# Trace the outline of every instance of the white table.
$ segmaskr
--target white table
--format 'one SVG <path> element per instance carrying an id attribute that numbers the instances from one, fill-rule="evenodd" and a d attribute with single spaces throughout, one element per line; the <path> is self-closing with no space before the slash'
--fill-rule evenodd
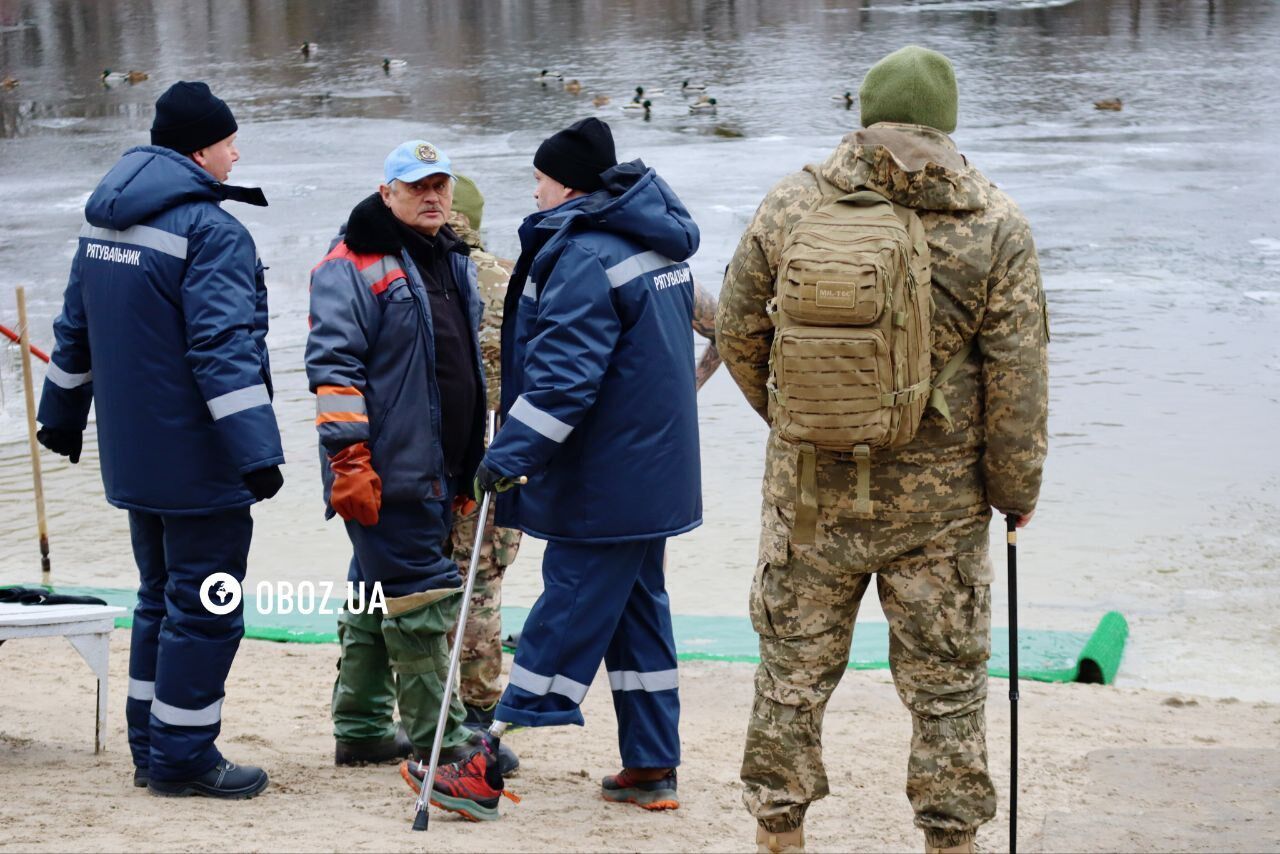
<path id="1" fill-rule="evenodd" d="M 101 605 L 24 605 L 0 602 L 0 643 L 11 639 L 54 636 L 65 636 L 89 665 L 97 677 L 97 705 L 95 739 L 95 753 L 101 752 L 105 739 L 107 718 L 109 639 L 116 618 L 127 613 L 125 608 Z"/>

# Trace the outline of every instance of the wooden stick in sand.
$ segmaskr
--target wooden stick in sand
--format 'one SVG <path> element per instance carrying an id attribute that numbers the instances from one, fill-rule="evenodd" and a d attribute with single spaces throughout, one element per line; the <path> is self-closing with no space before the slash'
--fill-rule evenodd
<path id="1" fill-rule="evenodd" d="M 19 328 L 24 390 L 33 476 L 42 572 L 42 585 L 51 585 L 51 566 L 49 556 L 49 547 L 39 449 L 36 436 L 36 415 L 31 368 L 31 357 L 24 287 L 20 286 L 16 288 L 19 320 Z"/>

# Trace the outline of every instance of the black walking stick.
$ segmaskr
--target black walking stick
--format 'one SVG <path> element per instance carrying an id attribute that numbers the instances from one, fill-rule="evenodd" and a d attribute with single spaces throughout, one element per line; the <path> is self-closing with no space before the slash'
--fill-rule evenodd
<path id="1" fill-rule="evenodd" d="M 1009 628 L 1008 632 L 1009 654 L 1009 698 L 1011 706 L 1011 761 L 1009 821 L 1010 842 L 1009 847 L 1011 854 L 1016 854 L 1017 786 L 1018 678 L 1017 635 L 1017 597 L 1016 590 L 1017 528 L 1018 516 L 1010 513 L 1006 518 L 1007 529 L 1008 593 Z"/>

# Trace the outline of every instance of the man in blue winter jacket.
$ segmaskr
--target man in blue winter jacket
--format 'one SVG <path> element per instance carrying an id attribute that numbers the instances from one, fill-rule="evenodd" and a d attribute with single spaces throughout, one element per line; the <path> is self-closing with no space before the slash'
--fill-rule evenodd
<path id="1" fill-rule="evenodd" d="M 278 493 L 284 459 L 272 404 L 272 384 L 266 344 L 268 310 L 262 265 L 248 231 L 219 204 L 228 199 L 266 206 L 262 192 L 224 183 L 238 157 L 232 112 L 203 82 L 178 82 L 158 98 L 150 145 L 128 149 L 90 196 L 60 315 L 54 323 L 56 345 L 42 391 L 38 438 L 46 447 L 78 463 L 91 402 L 96 406 L 100 461 L 107 500 L 129 511 L 131 538 L 140 581 L 133 619 L 126 711 L 135 785 L 165 796 L 253 797 L 269 784 L 265 771 L 225 760 L 214 743 L 220 729 L 225 681 L 243 633 L 241 595 L 252 531 L 251 505 Z"/>
<path id="2" fill-rule="evenodd" d="M 411 753 L 429 754 L 435 734 L 449 655 L 446 634 L 460 613 L 462 582 L 457 564 L 446 555 L 456 497 L 467 494 L 483 448 L 485 390 L 478 335 L 482 307 L 468 248 L 448 225 L 455 179 L 448 156 L 426 140 L 411 140 L 396 147 L 385 159 L 383 184 L 354 207 L 327 256 L 313 269 L 306 370 L 315 398 L 326 514 L 341 516 L 354 549 L 347 576 L 351 582 L 382 587 L 386 611 L 344 612 L 339 616 L 340 661 L 331 706 L 337 765 L 392 761 Z M 441 736 L 445 759 L 468 756 L 479 739 L 465 725 L 462 701 L 455 695 Z M 393 715 L 397 704 L 408 740 L 398 737 Z M 509 769 L 519 763 L 512 752 L 504 751 Z"/>
<path id="3" fill-rule="evenodd" d="M 699 230 L 669 186 L 639 160 L 618 165 L 609 125 L 589 117 L 546 139 L 534 156 L 537 210 L 520 225 L 521 252 L 508 287 L 502 335 L 503 424 L 477 471 L 477 491 L 499 491 L 497 523 L 548 541 L 543 562 L 544 590 L 527 618 L 504 694 L 482 746 L 468 759 L 441 766 L 434 783 L 431 802 L 475 820 L 495 820 L 504 783 L 495 758 L 505 727 L 583 724 L 579 707 L 603 658 L 614 694 L 623 772 L 603 779 L 603 798 L 656 810 L 677 808 L 676 770 L 680 757 L 677 663 L 663 568 L 666 539 L 699 526 L 702 514 L 692 331 L 693 281 L 686 261 L 698 248 Z M 417 761 L 401 765 L 409 786 L 420 789 L 427 770 Z M 528 484 L 510 488 L 523 475 Z"/>

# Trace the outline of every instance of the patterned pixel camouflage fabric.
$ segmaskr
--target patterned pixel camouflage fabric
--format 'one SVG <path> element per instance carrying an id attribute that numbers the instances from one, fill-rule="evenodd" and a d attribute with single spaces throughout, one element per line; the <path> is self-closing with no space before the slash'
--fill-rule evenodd
<path id="1" fill-rule="evenodd" d="M 799 826 L 808 804 L 829 792 L 821 757 L 821 723 L 827 700 L 845 669 L 858 605 L 874 574 L 882 607 L 890 623 L 890 664 L 897 688 L 914 721 L 906 791 L 928 844 L 940 847 L 962 844 L 995 813 L 995 794 L 987 770 L 985 739 L 986 662 L 989 656 L 991 569 L 986 541 L 991 507 L 1024 516 L 1036 507 L 1047 444 L 1047 313 L 1030 227 L 1012 201 L 966 161 L 944 133 L 918 126 L 882 124 L 848 135 L 819 169 L 826 180 L 850 192 L 864 186 L 918 212 L 932 253 L 933 374 L 966 346 L 971 348 L 959 371 L 942 387 L 953 421 L 930 408 L 911 444 L 871 454 L 871 513 L 854 513 L 856 468 L 851 455 L 817 451 L 817 525 L 812 545 L 793 542 L 800 449 L 772 432 L 767 443 L 760 558 L 751 598 L 752 621 L 761 639 L 761 659 L 742 772 L 745 805 L 774 832 Z M 802 170 L 781 180 L 762 201 L 727 270 L 716 318 L 718 350 L 753 409 L 766 419 L 772 325 L 765 307 L 772 296 L 780 250 L 791 227 L 821 198 L 815 178 Z"/>
<path id="2" fill-rule="evenodd" d="M 693 329 L 696 334 L 708 340 L 708 344 L 698 362 L 695 371 L 695 385 L 699 390 L 721 365 L 722 361 L 715 344 L 715 317 L 717 304 L 716 297 L 704 288 L 695 279 L 694 286 L 695 293 L 693 317 Z"/>
<path id="3" fill-rule="evenodd" d="M 875 452 L 871 461 L 871 495 L 875 519 L 943 521 L 982 512 L 990 505 L 1006 513 L 1026 514 L 1036 506 L 1047 443 L 1047 317 L 1038 263 L 1029 226 L 1014 203 L 960 156 L 947 136 L 926 127 L 877 124 L 878 138 L 902 137 L 910 151 L 923 149 L 935 157 L 915 172 L 905 172 L 886 145 L 861 145 L 858 131 L 846 137 L 821 167 L 824 177 L 845 190 L 864 185 L 919 213 L 932 251 L 933 335 L 932 361 L 934 374 L 962 347 L 972 342 L 972 351 L 956 375 L 942 387 L 953 418 L 952 428 L 934 408 L 927 409 L 915 440 L 902 448 Z M 773 295 L 777 262 L 786 233 L 820 198 L 815 178 L 803 170 L 786 177 L 769 192 L 743 236 L 726 273 L 716 317 L 717 345 L 725 364 L 753 408 L 767 420 L 767 384 L 773 327 L 764 305 Z M 773 436 L 768 444 L 765 495 L 788 507 L 795 501 L 797 447 Z M 819 452 L 817 470 L 820 501 L 840 501 L 852 514 L 854 467 L 836 456 Z"/>
<path id="4" fill-rule="evenodd" d="M 520 531 L 496 527 L 491 516 L 488 520 L 464 638 L 460 666 L 460 693 L 468 705 L 489 707 L 501 696 L 501 584 L 505 570 L 516 558 L 522 535 Z M 486 373 L 488 408 L 496 411 L 500 404 L 501 372 L 500 343 L 504 297 L 513 263 L 484 251 L 479 237 L 463 214 L 453 213 L 449 224 L 463 241 L 472 248 L 471 258 L 477 266 L 479 290 L 484 303 L 479 338 Z M 474 543 L 477 511 L 457 517 L 451 534 L 453 560 L 457 561 L 465 583 Z"/>
<path id="5" fill-rule="evenodd" d="M 889 663 L 899 695 L 911 714 L 913 727 L 906 792 L 930 844 L 945 848 L 965 841 L 995 813 L 995 793 L 987 769 L 984 712 L 990 644 L 990 587 L 992 572 L 987 545 L 989 514 L 942 523 L 842 519 L 829 509 L 820 519 L 820 542 L 808 547 L 789 543 L 792 514 L 765 501 L 759 564 L 750 599 L 751 621 L 760 638 L 761 656 L 743 761 L 744 802 L 755 817 L 776 833 L 799 826 L 809 803 L 830 793 L 821 752 L 821 724 L 827 701 L 845 671 L 860 600 L 875 575 L 880 602 L 890 626 Z"/>
<path id="6" fill-rule="evenodd" d="M 522 536 L 521 531 L 494 526 L 492 513 L 486 523 L 485 534 L 473 592 L 460 662 L 459 689 L 465 704 L 487 708 L 497 702 L 502 693 L 501 676 L 502 651 L 501 646 L 501 585 L 506 569 L 516 558 Z M 458 564 L 464 584 L 470 569 L 478 509 L 457 519 L 451 533 L 454 561 Z"/>

